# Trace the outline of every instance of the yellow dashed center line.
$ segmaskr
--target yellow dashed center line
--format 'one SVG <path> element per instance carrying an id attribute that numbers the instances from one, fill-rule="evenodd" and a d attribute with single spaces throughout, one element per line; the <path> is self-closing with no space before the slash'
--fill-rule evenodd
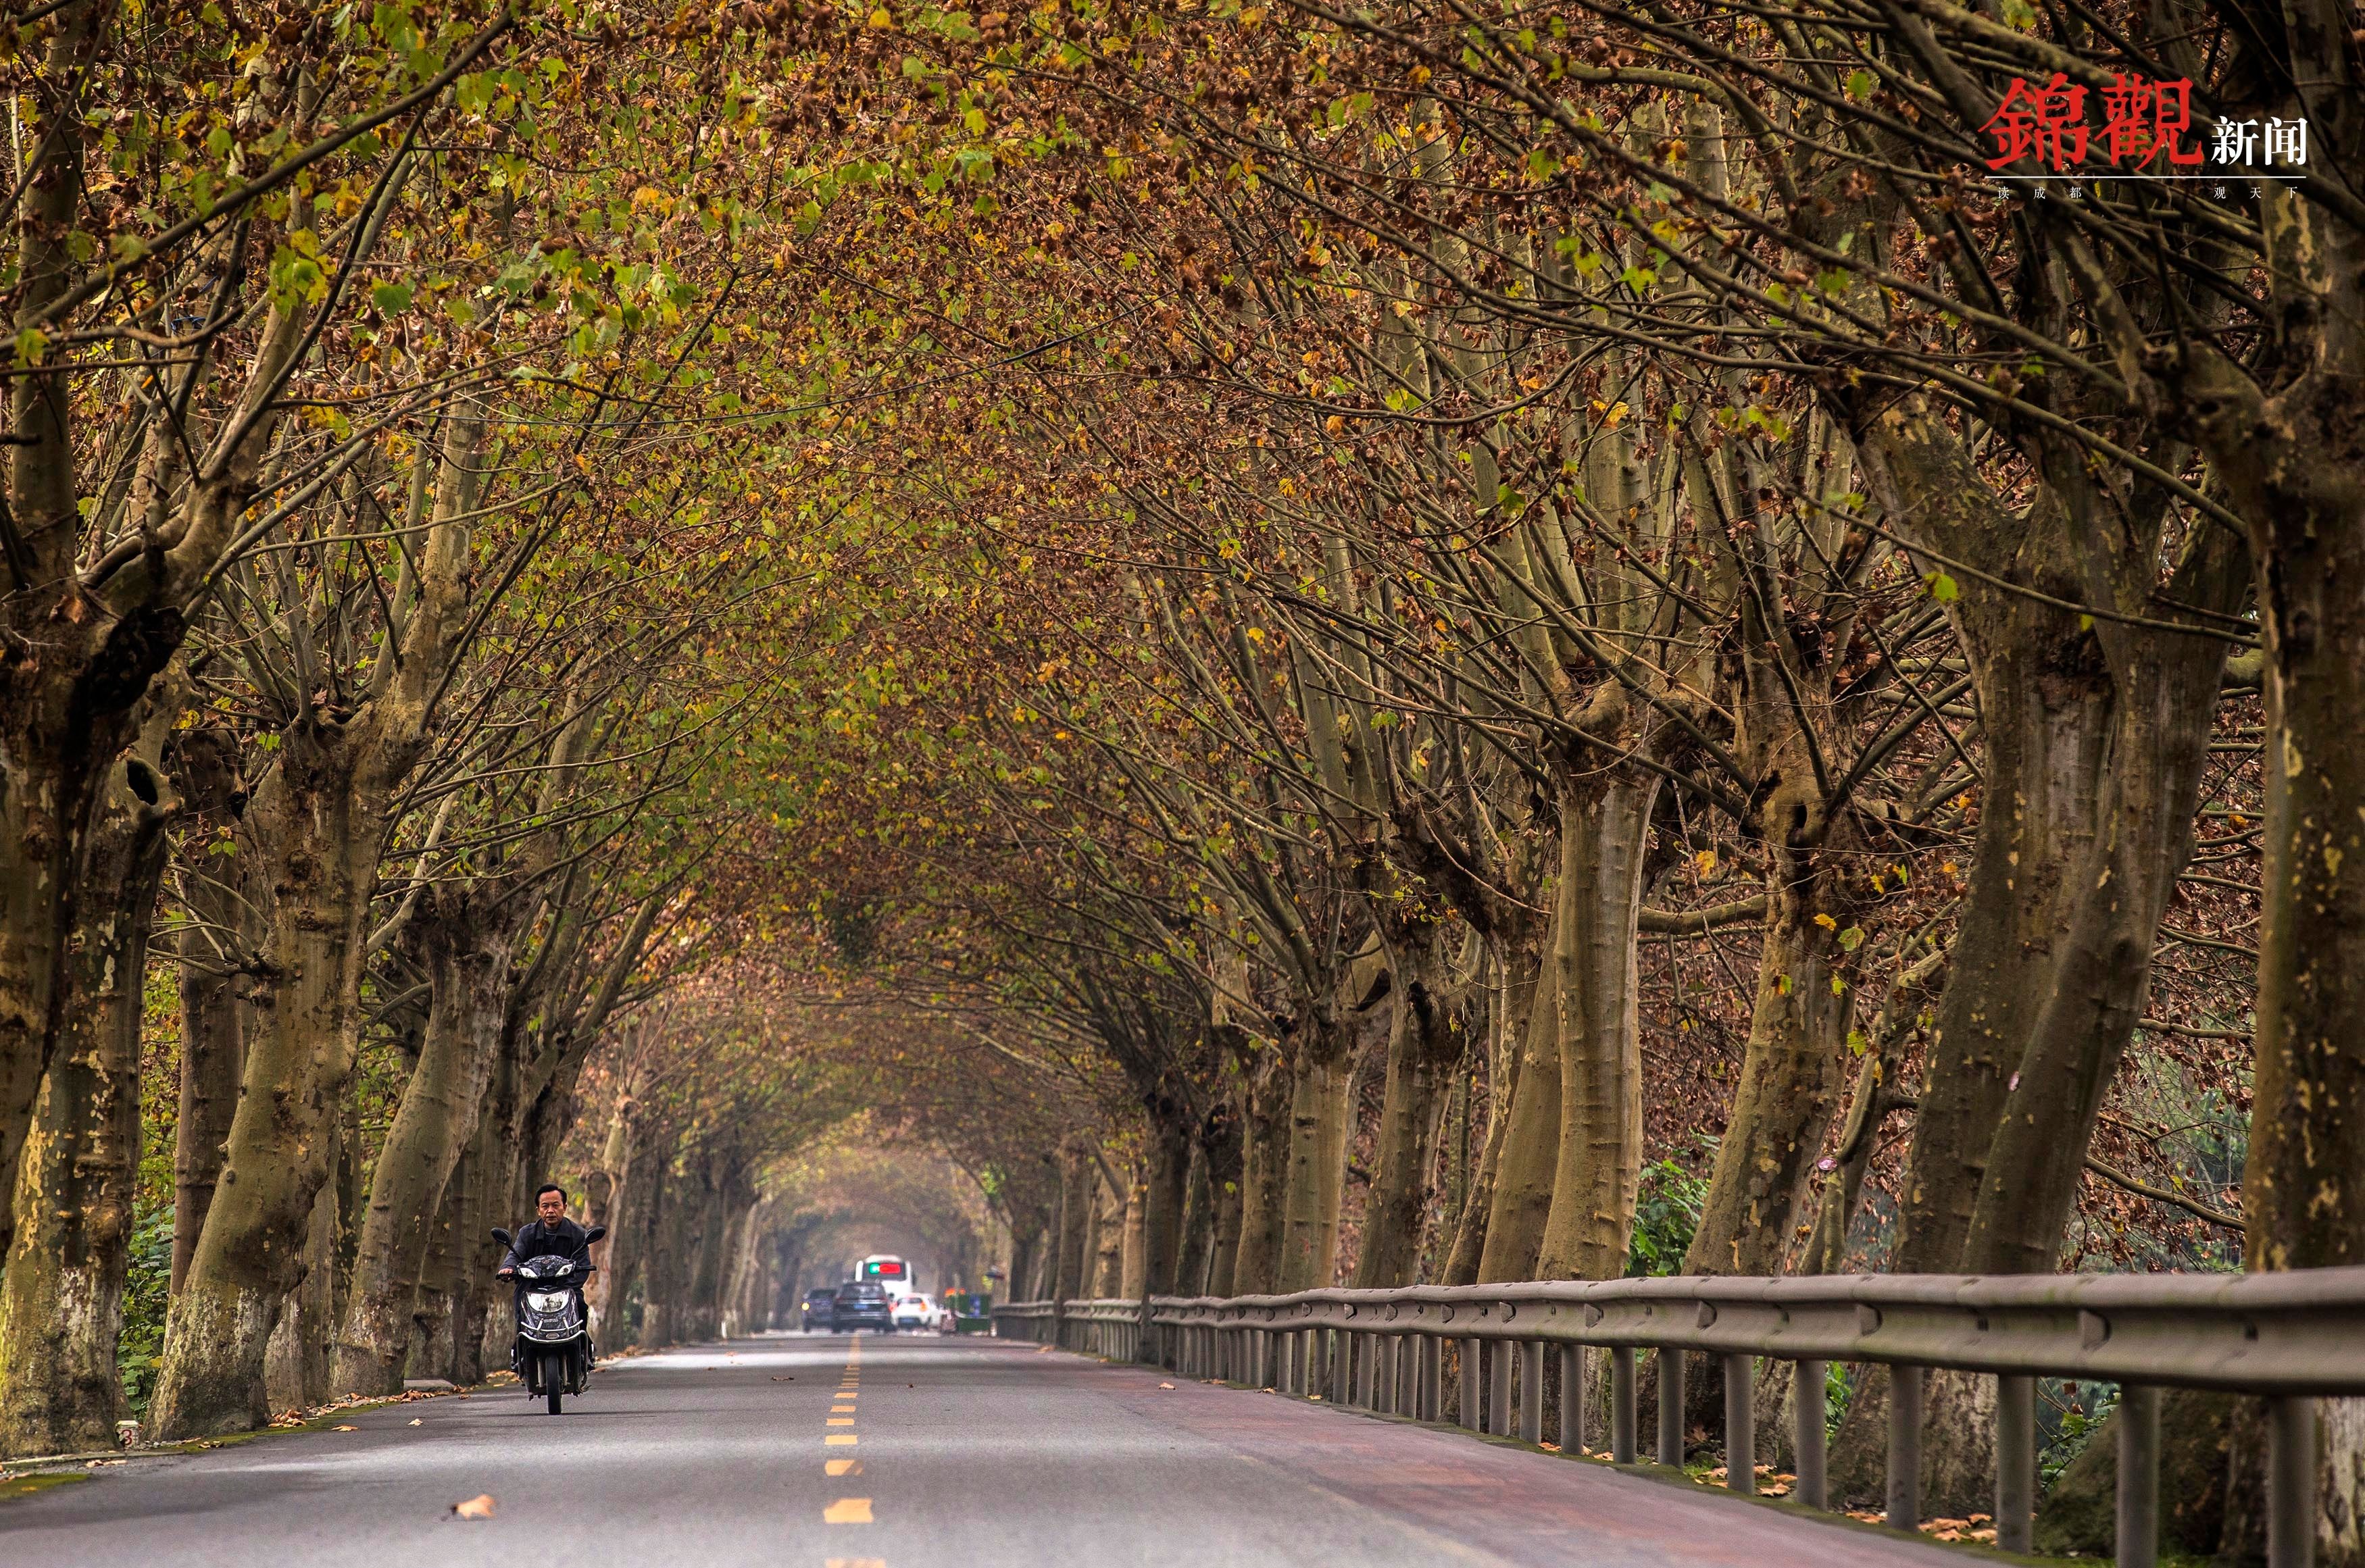
<path id="1" fill-rule="evenodd" d="M 854 1343 L 844 1374 L 825 1423 L 830 1428 L 853 1428 L 858 1390 L 861 1341 L 857 1338 Z M 824 1507 L 824 1521 L 830 1525 L 874 1523 L 869 1497 L 841 1497 Z M 825 1473 L 834 1478 L 862 1474 L 862 1462 L 852 1457 L 826 1460 Z M 827 1558 L 826 1568 L 885 1568 L 884 1560 L 871 1558 Z M 830 1432 L 824 1436 L 826 1446 L 854 1446 L 858 1439 L 853 1432 Z"/>

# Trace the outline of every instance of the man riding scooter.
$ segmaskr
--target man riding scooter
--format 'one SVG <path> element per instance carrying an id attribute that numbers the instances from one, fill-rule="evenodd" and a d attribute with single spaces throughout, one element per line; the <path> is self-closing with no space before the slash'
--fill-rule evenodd
<path id="1" fill-rule="evenodd" d="M 597 1353 L 588 1337 L 583 1286 L 594 1270 L 588 1248 L 606 1234 L 604 1226 L 586 1230 L 566 1216 L 566 1194 L 556 1183 L 544 1183 L 536 1193 L 536 1219 L 512 1236 L 499 1228 L 490 1234 L 508 1249 L 498 1273 L 517 1282 L 515 1335 L 511 1365 L 530 1394 L 546 1397 L 548 1414 L 559 1415 L 564 1393 L 581 1394 Z"/>

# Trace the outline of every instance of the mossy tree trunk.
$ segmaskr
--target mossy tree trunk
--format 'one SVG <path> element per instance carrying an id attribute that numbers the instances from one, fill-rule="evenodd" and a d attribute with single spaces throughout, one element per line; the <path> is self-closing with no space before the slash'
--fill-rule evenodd
<path id="1" fill-rule="evenodd" d="M 166 829 L 179 804 L 165 790 L 158 761 L 169 711 L 150 720 L 136 754 L 118 764 L 87 840 L 82 873 L 91 887 L 111 890 L 81 905 L 65 981 L 64 1027 L 43 1083 L 17 1174 L 17 1228 L 0 1281 L 0 1453 L 58 1453 L 112 1447 L 123 1401 L 116 1361 L 140 1143 L 140 1051 L 149 938 L 168 847 Z"/>

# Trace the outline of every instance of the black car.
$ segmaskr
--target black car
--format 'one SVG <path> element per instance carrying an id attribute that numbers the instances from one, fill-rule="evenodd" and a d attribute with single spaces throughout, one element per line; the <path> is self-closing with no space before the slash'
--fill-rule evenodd
<path id="1" fill-rule="evenodd" d="M 808 1292 L 802 1302 L 801 1311 L 801 1327 L 808 1333 L 817 1328 L 827 1331 L 833 1327 L 834 1305 L 837 1292 L 829 1288 L 817 1288 Z"/>
<path id="2" fill-rule="evenodd" d="M 891 1304 L 883 1286 L 871 1282 L 855 1282 L 840 1286 L 835 1294 L 831 1311 L 831 1326 L 835 1332 L 868 1327 L 881 1332 L 892 1332 Z"/>

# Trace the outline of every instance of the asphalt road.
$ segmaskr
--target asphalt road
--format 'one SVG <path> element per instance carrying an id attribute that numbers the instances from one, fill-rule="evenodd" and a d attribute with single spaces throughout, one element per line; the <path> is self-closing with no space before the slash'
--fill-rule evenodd
<path id="1" fill-rule="evenodd" d="M 354 1431 L 284 1434 L 217 1451 L 140 1459 L 0 1507 L 0 1562 L 65 1568 L 436 1564 L 643 1568 L 1007 1568 L 1239 1565 L 1552 1564 L 1552 1568 L 1799 1563 L 1828 1568 L 1964 1562 L 1945 1549 L 1802 1518 L 1771 1507 L 1452 1433 L 1005 1343 L 966 1338 L 787 1336 L 615 1362 L 557 1419 L 518 1393 L 481 1393 L 394 1406 L 348 1417 Z M 483 1494 L 495 1498 L 493 1518 L 462 1521 L 451 1506 Z"/>

